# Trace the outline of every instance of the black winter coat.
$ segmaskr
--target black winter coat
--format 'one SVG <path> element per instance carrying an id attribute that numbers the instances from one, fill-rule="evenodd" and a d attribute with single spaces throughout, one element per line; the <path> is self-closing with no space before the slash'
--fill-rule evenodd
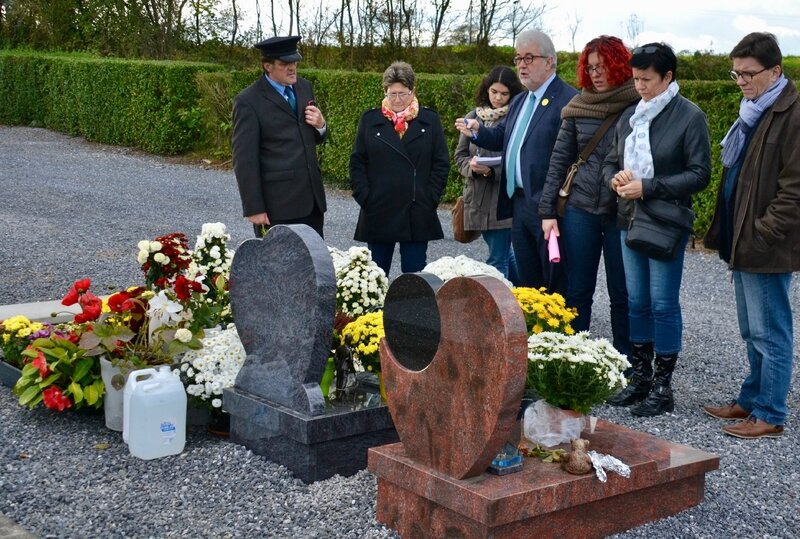
<path id="1" fill-rule="evenodd" d="M 403 139 L 395 132 L 392 124 L 379 109 L 368 110 L 361 116 L 350 159 L 350 183 L 354 198 L 361 208 L 354 237 L 356 241 L 368 242 L 429 241 L 443 238 L 443 232 L 436 209 L 444 191 L 450 168 L 449 154 L 439 115 L 430 109 L 420 108 L 418 116 L 410 122 Z"/>
<path id="2" fill-rule="evenodd" d="M 589 143 L 604 120 L 584 117 L 569 117 L 562 120 L 561 127 L 551 156 L 549 168 L 539 206 L 539 216 L 544 219 L 557 217 L 556 207 L 559 191 L 565 179 L 569 167 L 576 162 L 580 154 Z M 567 204 L 596 215 L 614 215 L 617 210 L 616 194 L 606 187 L 602 173 L 603 162 L 614 141 L 614 126 L 612 125 L 597 145 L 587 160 L 579 169 L 573 181 Z M 629 117 L 635 107 L 635 103 L 622 112 Z"/>

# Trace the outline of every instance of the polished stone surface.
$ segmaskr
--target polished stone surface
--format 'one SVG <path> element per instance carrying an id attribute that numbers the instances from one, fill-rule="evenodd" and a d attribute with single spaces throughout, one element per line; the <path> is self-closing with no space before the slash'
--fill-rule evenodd
<path id="1" fill-rule="evenodd" d="M 329 407 L 324 415 L 310 416 L 266 400 L 237 388 L 224 389 L 225 407 L 237 409 L 237 414 L 231 416 L 231 441 L 244 445 L 254 452 L 287 467 L 301 481 L 308 483 L 326 479 L 335 475 L 350 476 L 367 466 L 367 450 L 371 447 L 396 442 L 398 438 L 386 406 L 375 406 L 354 410 L 352 405 Z"/>
<path id="2" fill-rule="evenodd" d="M 599 482 L 594 474 L 578 476 L 569 474 L 556 463 L 544 463 L 535 458 L 526 458 L 523 472 L 500 477 L 487 474 L 465 480 L 460 480 L 420 463 L 408 455 L 401 443 L 370 449 L 368 469 L 378 477 L 377 520 L 398 531 L 405 539 L 435 537 L 485 538 L 542 537 L 599 538 L 678 513 L 703 501 L 705 474 L 719 468 L 719 458 L 715 455 L 670 442 L 598 419 L 593 431 L 584 430 L 581 437 L 590 441 L 592 449 L 615 456 L 632 468 L 629 480 L 610 472 L 606 483 Z"/>
<path id="3" fill-rule="evenodd" d="M 509 289 L 500 281 L 491 277 L 459 277 L 448 281 L 436 291 L 435 283 L 418 279 L 405 289 L 416 299 L 417 308 L 396 309 L 393 321 L 400 327 L 440 328 L 441 338 L 434 357 L 422 371 L 411 370 L 395 357 L 394 347 L 398 337 L 410 358 L 415 350 L 408 344 L 421 341 L 414 339 L 405 340 L 405 334 L 399 331 L 397 337 L 388 334 L 381 344 L 381 364 L 391 414 L 407 455 L 416 462 L 458 479 L 482 474 L 502 447 L 511 437 L 523 394 L 527 369 L 527 336 L 524 318 L 517 301 Z M 387 295 L 386 310 L 392 310 L 394 299 Z M 403 294 L 396 294 L 397 301 L 405 301 Z M 428 303 L 435 297 L 436 307 Z M 419 354 L 427 353 L 424 345 Z"/>
<path id="4" fill-rule="evenodd" d="M 384 328 L 387 339 L 392 342 L 392 352 L 400 364 L 410 370 L 422 370 L 431 362 L 438 348 L 441 336 L 441 321 L 436 300 L 436 293 L 443 283 L 437 276 L 426 273 L 412 273 L 399 275 L 392 283 L 384 302 Z"/>
<path id="5" fill-rule="evenodd" d="M 232 310 L 237 329 L 248 356 L 237 377 L 235 387 L 291 409 L 311 415 L 324 414 L 325 402 L 318 384 L 330 352 L 335 305 L 336 283 L 332 260 L 324 241 L 307 225 L 280 225 L 271 227 L 265 238 L 245 240 L 237 249 L 232 264 L 229 284 Z"/>

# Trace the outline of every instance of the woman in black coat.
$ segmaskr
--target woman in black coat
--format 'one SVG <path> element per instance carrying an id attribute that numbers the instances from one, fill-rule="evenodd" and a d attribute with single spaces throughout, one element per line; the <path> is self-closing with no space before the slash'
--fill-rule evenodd
<path id="1" fill-rule="evenodd" d="M 444 238 L 436 210 L 445 187 L 450 167 L 448 151 L 439 115 L 430 109 L 420 107 L 415 94 L 415 75 L 410 65 L 403 62 L 394 62 L 383 74 L 384 99 L 380 108 L 367 110 L 361 117 L 350 159 L 350 183 L 354 198 L 361 207 L 354 239 L 367 243 L 375 262 L 388 276 L 396 243 L 400 243 L 401 269 L 403 273 L 420 271 L 425 267 L 428 241 Z"/>

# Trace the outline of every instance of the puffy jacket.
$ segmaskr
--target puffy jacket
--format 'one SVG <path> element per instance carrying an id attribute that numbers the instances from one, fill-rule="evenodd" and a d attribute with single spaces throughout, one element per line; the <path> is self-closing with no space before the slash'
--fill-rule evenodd
<path id="1" fill-rule="evenodd" d="M 800 143 L 800 97 L 793 81 L 789 82 L 773 106 L 765 112 L 747 148 L 735 195 L 733 223 L 733 235 L 730 268 L 751 273 L 782 273 L 800 271 Z M 718 250 L 721 241 L 720 204 L 724 204 L 723 188 L 728 175 L 725 169 L 720 184 L 716 211 L 705 240 L 705 246 Z"/>
<path id="2" fill-rule="evenodd" d="M 557 218 L 556 206 L 559 190 L 565 179 L 569 167 L 576 162 L 580 154 L 589 143 L 604 120 L 582 117 L 568 117 L 563 120 L 551 157 L 549 170 L 545 182 L 539 207 L 539 216 L 543 218 Z M 597 145 L 587 160 L 578 170 L 571 187 L 568 204 L 594 214 L 614 214 L 617 210 L 616 194 L 607 188 L 603 179 L 602 169 L 604 160 L 614 142 L 614 126 L 612 125 Z M 634 103 L 622 113 L 624 114 L 630 109 L 629 117 L 635 107 Z"/>
<path id="3" fill-rule="evenodd" d="M 705 114 L 697 105 L 677 94 L 651 123 L 649 134 L 655 174 L 653 178 L 646 178 L 642 180 L 643 198 L 655 198 L 675 201 L 691 208 L 691 196 L 705 188 L 710 180 L 710 138 Z M 616 125 L 614 140 L 603 166 L 603 174 L 607 188 L 616 194 L 611 188 L 611 182 L 615 174 L 624 168 L 624 152 L 625 140 L 632 130 L 629 121 L 636 108 L 629 108 L 622 116 Z M 633 210 L 634 200 L 618 199 L 618 227 L 627 229 Z"/>

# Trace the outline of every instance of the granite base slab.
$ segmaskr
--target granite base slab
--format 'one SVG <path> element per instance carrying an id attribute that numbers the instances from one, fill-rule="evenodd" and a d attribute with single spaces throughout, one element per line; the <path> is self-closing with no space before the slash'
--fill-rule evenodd
<path id="1" fill-rule="evenodd" d="M 399 441 L 387 406 L 383 405 L 355 410 L 345 407 L 330 408 L 323 415 L 309 416 L 236 388 L 224 389 L 223 407 L 231 416 L 230 440 L 248 447 L 252 451 L 288 468 L 297 478 L 306 483 L 327 479 L 335 475 L 350 476 L 367 467 L 367 452 L 369 448 Z"/>
<path id="2" fill-rule="evenodd" d="M 594 474 L 575 476 L 564 471 L 558 464 L 544 463 L 536 458 L 526 458 L 522 472 L 500 477 L 486 473 L 466 480 L 458 480 L 410 460 L 406 455 L 402 443 L 373 448 L 369 452 L 369 470 L 378 477 L 376 519 L 397 531 L 404 539 L 438 537 L 481 538 L 554 537 L 600 538 L 675 514 L 703 502 L 705 474 L 719 468 L 719 456 L 676 444 L 599 419 L 592 433 L 583 431 L 581 437 L 590 441 L 592 450 L 616 456 L 631 467 L 631 477 L 626 479 L 609 471 L 607 483 L 600 482 Z"/>
<path id="3" fill-rule="evenodd" d="M 21 369 L 3 361 L 2 362 L 2 357 L 0 354 L 0 384 L 9 387 L 13 387 L 21 376 Z"/>

